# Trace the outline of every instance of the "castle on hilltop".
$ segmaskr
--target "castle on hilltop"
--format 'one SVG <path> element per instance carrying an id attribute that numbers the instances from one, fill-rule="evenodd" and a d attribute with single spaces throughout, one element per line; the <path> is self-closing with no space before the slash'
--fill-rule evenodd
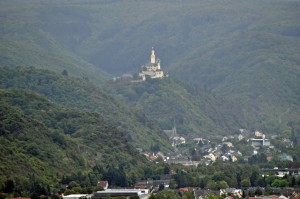
<path id="1" fill-rule="evenodd" d="M 145 81 L 145 80 L 150 78 L 151 79 L 159 78 L 161 79 L 169 75 L 165 74 L 163 70 L 161 70 L 161 64 L 159 59 L 157 57 L 156 59 L 154 48 L 152 47 L 151 55 L 150 60 L 150 62 L 146 64 L 141 67 L 141 71 L 139 74 L 139 78 L 140 76 L 142 80 Z"/>

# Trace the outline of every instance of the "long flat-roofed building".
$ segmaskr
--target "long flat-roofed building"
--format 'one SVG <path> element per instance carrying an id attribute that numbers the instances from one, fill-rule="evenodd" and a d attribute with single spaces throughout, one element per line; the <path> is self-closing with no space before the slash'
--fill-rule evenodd
<path id="1" fill-rule="evenodd" d="M 125 197 L 136 196 L 140 196 L 149 194 L 149 190 L 147 189 L 109 189 L 102 191 L 98 191 L 94 193 L 91 195 L 91 199 L 105 199 L 111 197 Z"/>
<path id="2" fill-rule="evenodd" d="M 88 198 L 88 196 L 87 198 L 88 194 L 73 194 L 69 195 L 63 196 L 63 199 L 79 199 Z"/>

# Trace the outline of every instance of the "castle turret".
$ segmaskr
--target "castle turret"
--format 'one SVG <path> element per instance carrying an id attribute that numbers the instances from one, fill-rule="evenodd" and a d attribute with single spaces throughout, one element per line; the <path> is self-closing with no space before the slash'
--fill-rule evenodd
<path id="1" fill-rule="evenodd" d="M 155 52 L 153 47 L 152 46 L 151 60 L 151 64 L 155 64 L 155 59 L 156 61 L 155 56 Z"/>
<path id="2" fill-rule="evenodd" d="M 161 70 L 160 61 L 161 60 L 157 59 L 157 69 L 160 70 Z"/>

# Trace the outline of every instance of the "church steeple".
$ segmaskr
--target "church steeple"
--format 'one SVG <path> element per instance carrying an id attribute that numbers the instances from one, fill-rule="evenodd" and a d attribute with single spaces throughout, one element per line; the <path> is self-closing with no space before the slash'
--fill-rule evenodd
<path id="1" fill-rule="evenodd" d="M 151 60 L 151 64 L 154 64 L 155 62 L 155 52 L 153 47 L 152 47 Z"/>

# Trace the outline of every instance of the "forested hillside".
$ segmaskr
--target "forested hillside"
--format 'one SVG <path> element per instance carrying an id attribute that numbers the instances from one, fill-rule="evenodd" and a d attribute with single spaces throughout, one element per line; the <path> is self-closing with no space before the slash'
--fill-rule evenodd
<path id="1" fill-rule="evenodd" d="M 51 100 L 64 106 L 64 107 L 101 114 L 103 120 L 107 123 L 118 127 L 118 129 L 125 133 L 127 139 L 134 145 L 148 150 L 153 143 L 168 147 L 169 145 L 161 132 L 160 127 L 149 119 L 142 113 L 128 107 L 123 103 L 114 99 L 102 89 L 83 79 L 71 77 L 46 70 L 37 69 L 32 67 L 28 68 L 24 67 L 10 68 L 1 67 L 0 70 L 0 75 L 1 83 L 0 88 L 7 89 L 22 89 L 31 90 L 45 96 Z"/>
<path id="2" fill-rule="evenodd" d="M 271 187 L 275 190 L 279 187 L 299 187 L 300 178 L 290 175 L 280 179 L 273 175 L 262 177 L 260 168 L 299 168 L 300 108 L 300 0 L 294 0 L 151 0 L 42 0 L 1 0 L 0 8 L 0 198 L 27 196 L 38 199 L 41 195 L 49 196 L 53 193 L 92 193 L 100 188 L 95 187 L 98 180 L 107 180 L 112 187 L 132 187 L 137 180 L 160 179 L 161 174 L 172 174 L 169 188 L 192 187 L 214 190 L 231 187 L 265 187 L 268 194 L 272 194 Z M 150 61 L 150 53 L 152 46 L 161 62 L 161 69 L 170 76 L 160 79 L 148 79 L 144 81 L 131 81 L 130 77 L 137 77 L 142 65 Z M 175 124 L 178 132 L 190 141 L 172 148 L 163 130 L 171 129 Z M 252 138 L 251 132 L 256 130 L 265 134 L 271 145 L 263 147 L 255 152 L 248 141 Z M 166 156 L 200 161 L 196 168 L 164 163 Z M 234 163 L 229 143 L 221 143 L 220 136 L 232 137 L 239 158 Z M 138 147 L 151 152 L 156 161 L 149 161 L 137 152 Z M 229 136 L 237 132 L 247 132 L 247 140 Z M 211 157 L 212 151 L 218 152 L 218 146 L 222 152 L 216 160 Z M 197 144 L 191 137 L 203 138 Z M 125 74 L 125 78 L 111 78 Z"/>
<path id="3" fill-rule="evenodd" d="M 202 165 L 195 167 L 185 167 L 181 165 L 167 165 L 163 163 L 158 164 L 149 162 L 135 151 L 125 138 L 124 133 L 113 126 L 106 123 L 99 114 L 65 108 L 32 91 L 18 90 L 6 90 L 0 89 L 0 145 L 0 183 L 2 189 L 19 196 L 37 196 L 65 192 L 65 194 L 76 193 L 90 193 L 94 191 L 95 185 L 99 179 L 108 180 L 111 186 L 132 186 L 140 178 L 159 178 L 159 174 L 169 173 L 172 168 L 176 173 L 172 177 L 170 188 L 192 186 L 215 190 L 222 188 L 244 186 L 268 186 L 277 187 L 275 183 L 278 178 L 271 176 L 264 178 L 259 174 L 259 166 L 246 164 L 217 162 L 211 166 Z M 285 183 L 283 186 L 296 186 L 300 183 L 299 178 L 290 175 L 285 178 L 279 179 Z M 288 165 L 288 162 L 277 162 L 276 165 Z M 275 194 L 268 188 L 267 194 Z"/>
<path id="4" fill-rule="evenodd" d="M 117 128 L 105 122 L 101 115 L 72 109 L 68 109 L 52 102 L 43 96 L 30 91 L 18 90 L 6 90 L 0 89 L 1 112 L 0 141 L 1 145 L 0 154 L 0 185 L 7 179 L 19 179 L 18 184 L 26 190 L 25 186 L 32 182 L 34 176 L 39 176 L 40 182 L 47 185 L 56 186 L 63 181 L 63 177 L 82 175 L 81 183 L 88 183 L 83 186 L 95 186 L 97 180 L 102 178 L 108 164 L 113 168 L 122 167 L 126 173 L 127 177 L 131 176 L 130 170 L 133 168 L 143 168 L 147 160 L 140 155 L 128 142 L 124 133 Z M 96 174 L 90 169 L 100 166 L 104 168 L 100 175 L 91 177 L 91 173 Z M 143 175 L 143 173 L 134 172 L 135 177 Z M 87 180 L 82 179 L 88 176 Z"/>
<path id="5" fill-rule="evenodd" d="M 139 111 L 158 124 L 163 129 L 170 129 L 175 125 L 179 134 L 186 134 L 195 133 L 202 136 L 211 135 L 226 134 L 234 132 L 241 126 L 252 128 L 255 122 L 256 121 L 247 121 L 238 113 L 241 108 L 239 105 L 232 104 L 227 101 L 225 101 L 221 98 L 217 98 L 204 89 L 199 92 L 200 87 L 192 87 L 185 84 L 178 80 L 171 78 L 167 78 L 162 80 L 153 80 L 142 83 L 134 84 L 124 81 L 108 84 L 108 88 L 113 91 L 115 96 L 125 101 L 134 109 Z M 230 115 L 233 111 L 238 115 Z"/>
<path id="6" fill-rule="evenodd" d="M 162 68 L 170 73 L 170 77 L 176 77 L 193 87 L 199 88 L 198 92 L 209 91 L 217 100 L 215 110 L 226 113 L 226 117 L 233 118 L 238 118 L 239 122 L 235 121 L 231 127 L 235 129 L 236 123 L 241 128 L 252 127 L 264 130 L 268 132 L 277 132 L 289 128 L 287 123 L 299 120 L 300 78 L 299 60 L 300 44 L 300 24 L 300 1 L 283 1 L 279 0 L 247 1 L 234 0 L 226 1 L 198 1 L 194 0 L 182 1 L 148 1 L 144 0 L 136 1 L 131 0 L 127 1 L 38 1 L 34 0 L 24 1 L 13 0 L 0 2 L 1 44 L 1 57 L 0 62 L 2 66 L 33 66 L 61 72 L 66 69 L 69 74 L 90 80 L 101 85 L 107 80 L 109 75 L 117 75 L 129 72 L 137 72 L 142 64 L 148 61 L 151 47 L 155 47 L 157 55 L 162 60 Z"/>
<path id="7" fill-rule="evenodd" d="M 88 78 L 98 83 L 105 81 L 109 75 L 80 57 L 46 31 L 40 28 L 44 21 L 38 16 L 44 12 L 40 9 L 46 4 L 36 1 L 27 2 L 17 1 L 14 2 L 10 1 L 1 1 L 0 12 L 1 19 L 0 21 L 1 25 L 0 36 L 1 34 L 0 43 L 0 48 L 1 52 L 0 59 L 1 66 L 32 66 L 41 68 L 54 70 L 61 73 L 63 70 L 67 70 L 71 75 L 75 75 L 82 78 Z M 69 34 L 62 37 L 69 37 Z"/>

